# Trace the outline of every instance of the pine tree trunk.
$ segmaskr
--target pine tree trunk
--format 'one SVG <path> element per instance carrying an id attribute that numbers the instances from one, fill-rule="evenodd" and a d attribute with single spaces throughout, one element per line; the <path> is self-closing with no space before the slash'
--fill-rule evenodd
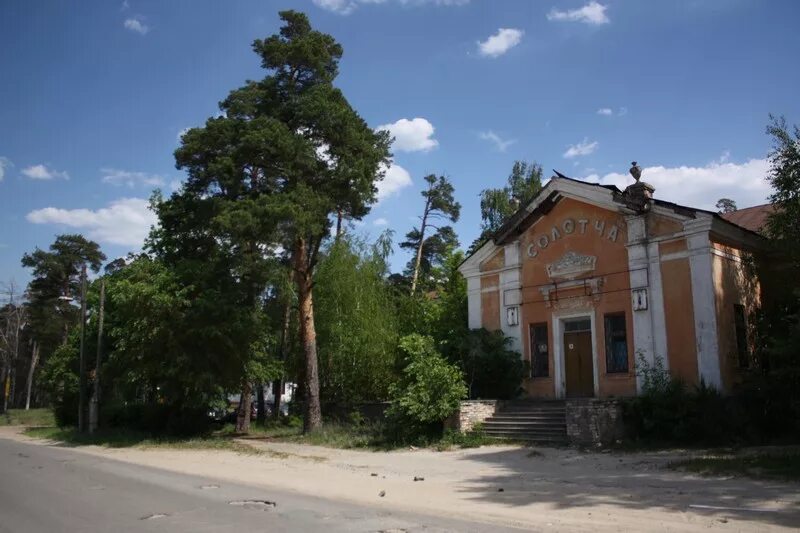
<path id="1" fill-rule="evenodd" d="M 335 237 L 335 242 L 339 242 L 342 234 L 343 228 L 343 211 L 340 207 L 337 211 L 337 219 Z"/>
<path id="2" fill-rule="evenodd" d="M 25 410 L 29 410 L 30 408 L 32 389 L 34 372 L 39 358 L 39 348 L 38 344 L 34 342 L 32 352 L 32 356 L 26 384 L 26 399 Z"/>
<path id="3" fill-rule="evenodd" d="M 266 416 L 265 409 L 266 409 L 264 384 L 259 384 L 257 387 L 257 422 L 263 424 L 266 420 Z"/>
<path id="4" fill-rule="evenodd" d="M 8 363 L 4 361 L 3 367 L 0 373 L 0 395 L 2 395 L 2 399 L 0 399 L 0 413 L 5 413 L 7 410 L 7 402 L 5 390 L 6 388 L 6 382 L 8 371 Z"/>
<path id="5" fill-rule="evenodd" d="M 318 362 L 313 307 L 312 280 L 308 265 L 309 260 L 305 239 L 301 238 L 296 241 L 295 252 L 295 278 L 298 290 L 299 307 L 300 336 L 305 358 L 304 395 L 305 406 L 304 421 L 304 432 L 307 433 L 320 428 L 322 423 L 319 388 Z"/>
<path id="6" fill-rule="evenodd" d="M 412 295 L 415 292 L 418 281 L 419 272 L 420 268 L 426 229 L 427 219 L 429 211 L 429 201 L 427 199 L 420 229 L 420 238 L 417 250 L 412 280 L 411 291 Z"/>
<path id="7" fill-rule="evenodd" d="M 237 418 L 236 429 L 234 430 L 238 433 L 248 433 L 250 426 L 250 419 L 252 399 L 252 386 L 248 381 L 242 384 L 242 390 Z"/>
<path id="8" fill-rule="evenodd" d="M 289 331 L 291 320 L 291 300 L 287 298 L 284 306 L 284 310 L 280 343 L 280 358 L 281 362 L 287 361 L 289 342 Z M 274 400 L 273 417 L 279 419 L 281 414 L 280 410 L 282 393 L 283 393 L 283 381 L 282 377 L 273 381 L 273 392 Z"/>

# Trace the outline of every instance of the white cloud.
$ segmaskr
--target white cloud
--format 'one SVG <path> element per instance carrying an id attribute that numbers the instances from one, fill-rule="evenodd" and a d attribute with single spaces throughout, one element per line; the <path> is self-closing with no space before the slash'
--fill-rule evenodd
<path id="1" fill-rule="evenodd" d="M 49 168 L 46 165 L 40 164 L 27 167 L 22 170 L 22 174 L 31 179 L 40 180 L 63 179 L 68 180 L 69 176 L 67 172 L 63 171 L 59 171 Z"/>
<path id="2" fill-rule="evenodd" d="M 397 121 L 395 123 L 378 126 L 375 130 L 384 130 L 389 131 L 394 138 L 392 148 L 397 151 L 404 151 L 408 152 L 421 151 L 428 151 L 438 146 L 438 141 L 432 138 L 435 130 L 434 126 L 426 119 L 417 117 L 410 120 L 404 118 Z"/>
<path id="3" fill-rule="evenodd" d="M 384 177 L 377 185 L 378 190 L 377 197 L 378 204 L 387 198 L 396 194 L 401 190 L 413 184 L 410 174 L 402 167 L 392 162 L 387 168 L 382 168 L 385 172 Z"/>
<path id="4" fill-rule="evenodd" d="M 191 128 L 187 127 L 182 129 L 178 132 L 176 137 L 179 144 L 181 143 L 183 135 L 188 132 Z"/>
<path id="5" fill-rule="evenodd" d="M 346 0 L 313 0 L 313 3 L 317 6 L 323 9 L 344 15 L 351 13 L 357 6 L 356 1 Z"/>
<path id="6" fill-rule="evenodd" d="M 620 107 L 616 113 L 612 108 L 606 108 L 600 108 L 596 111 L 598 115 L 607 116 L 616 116 L 620 117 L 627 114 L 627 107 Z"/>
<path id="7" fill-rule="evenodd" d="M 583 141 L 575 145 L 570 145 L 563 155 L 564 158 L 572 158 L 580 156 L 585 156 L 594 153 L 599 145 L 598 141 L 589 142 L 587 137 Z"/>
<path id="8" fill-rule="evenodd" d="M 104 243 L 135 247 L 141 247 L 151 227 L 156 224 L 157 220 L 156 214 L 149 210 L 147 200 L 140 198 L 123 198 L 112 202 L 109 206 L 95 210 L 85 209 L 63 209 L 51 207 L 31 211 L 25 218 L 30 222 L 36 224 L 58 224 L 85 231 L 89 239 Z"/>
<path id="9" fill-rule="evenodd" d="M 605 12 L 608 7 L 593 0 L 581 8 L 571 10 L 561 11 L 554 8 L 547 14 L 547 19 L 553 21 L 563 21 L 580 22 L 592 25 L 600 25 L 609 23 L 610 21 Z"/>
<path id="10" fill-rule="evenodd" d="M 121 7 L 121 11 L 124 11 L 130 8 L 130 6 L 128 0 L 124 0 L 122 3 Z"/>
<path id="11" fill-rule="evenodd" d="M 353 12 L 359 5 L 366 4 L 380 4 L 387 3 L 391 0 L 311 0 L 315 5 L 323 9 L 342 15 L 347 15 Z M 471 0 L 394 0 L 398 3 L 404 5 L 417 5 L 432 4 L 440 6 L 459 6 L 467 4 Z"/>
<path id="12" fill-rule="evenodd" d="M 728 161 L 729 154 L 724 153 L 720 159 L 701 167 L 680 166 L 676 167 L 653 166 L 643 168 L 641 179 L 657 188 L 654 197 L 683 205 L 716 211 L 715 202 L 722 197 L 734 199 L 740 208 L 766 203 L 771 190 L 765 178 L 769 170 L 769 162 L 765 159 L 750 159 L 740 164 L 733 163 Z M 601 177 L 596 174 L 585 176 L 585 180 L 604 184 L 615 185 L 622 189 L 633 183 L 633 179 L 628 173 L 610 173 Z"/>
<path id="13" fill-rule="evenodd" d="M 138 185 L 142 186 L 157 187 L 161 187 L 165 185 L 166 181 L 162 176 L 140 172 L 134 172 L 110 168 L 104 168 L 100 170 L 103 175 L 101 179 L 104 183 L 120 186 L 124 185 L 132 188 Z"/>
<path id="14" fill-rule="evenodd" d="M 372 222 L 376 226 L 385 226 L 389 223 L 387 219 L 382 217 L 379 217 Z"/>
<path id="15" fill-rule="evenodd" d="M 123 24 L 125 28 L 131 31 L 144 35 L 148 33 L 150 29 L 145 23 L 143 16 L 137 15 L 136 16 L 126 19 Z"/>
<path id="16" fill-rule="evenodd" d="M 12 164 L 10 160 L 8 158 L 0 156 L 0 181 L 2 181 L 4 177 L 6 168 L 8 168 L 13 165 Z"/>
<path id="17" fill-rule="evenodd" d="M 479 137 L 484 140 L 492 142 L 495 146 L 497 150 L 501 152 L 505 152 L 509 146 L 517 142 L 516 139 L 503 139 L 493 131 L 489 130 L 489 131 L 479 133 Z"/>
<path id="18" fill-rule="evenodd" d="M 520 43 L 524 33 L 522 30 L 509 28 L 499 28 L 496 34 L 490 36 L 484 41 L 479 41 L 478 46 L 480 55 L 493 58 L 502 55 L 512 48 Z"/>

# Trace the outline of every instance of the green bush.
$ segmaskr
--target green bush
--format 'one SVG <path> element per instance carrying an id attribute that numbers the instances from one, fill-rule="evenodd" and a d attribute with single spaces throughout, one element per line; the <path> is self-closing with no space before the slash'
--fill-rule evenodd
<path id="1" fill-rule="evenodd" d="M 485 329 L 476 329 L 468 332 L 461 340 L 459 344 L 459 364 L 464 372 L 470 398 L 477 399 L 512 399 L 518 396 L 522 390 L 521 385 L 526 369 L 519 353 L 509 348 L 510 339 L 504 335 L 502 331 L 489 331 Z"/>
<path id="2" fill-rule="evenodd" d="M 401 338 L 400 349 L 404 356 L 405 365 L 398 383 L 392 385 L 391 390 L 392 403 L 386 413 L 394 428 L 403 428 L 403 434 L 397 434 L 398 438 L 408 439 L 441 431 L 443 422 L 459 408 L 460 400 L 466 397 L 467 391 L 461 372 L 456 366 L 448 363 L 434 348 L 434 340 L 430 337 L 414 334 Z"/>
<path id="3" fill-rule="evenodd" d="M 636 364 L 643 381 L 642 395 L 623 402 L 623 414 L 630 437 L 637 441 L 653 444 L 707 445 L 736 444 L 745 438 L 746 417 L 741 416 L 737 397 L 723 396 L 719 391 L 702 383 L 696 387 L 690 387 L 680 380 L 670 376 L 659 357 L 651 366 L 640 354 Z"/>
<path id="4" fill-rule="evenodd" d="M 100 420 L 101 427 L 108 428 L 122 428 L 144 432 L 155 435 L 185 436 L 207 434 L 211 428 L 211 420 L 208 416 L 206 407 L 177 407 L 164 404 L 131 404 L 113 403 L 101 407 Z"/>

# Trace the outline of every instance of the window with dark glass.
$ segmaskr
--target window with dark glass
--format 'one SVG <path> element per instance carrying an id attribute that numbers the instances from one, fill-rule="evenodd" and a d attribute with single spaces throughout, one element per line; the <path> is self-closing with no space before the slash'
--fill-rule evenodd
<path id="1" fill-rule="evenodd" d="M 624 314 L 605 315 L 606 366 L 607 373 L 628 373 L 628 350 L 626 330 L 626 322 Z"/>
<path id="2" fill-rule="evenodd" d="M 739 304 L 734 304 L 734 312 L 735 330 L 737 346 L 738 363 L 740 368 L 747 368 L 749 365 L 749 355 L 746 320 L 744 306 Z"/>
<path id="3" fill-rule="evenodd" d="M 532 355 L 531 368 L 532 377 L 549 377 L 549 355 L 548 332 L 546 323 L 540 324 L 532 324 L 530 327 L 531 357 Z"/>

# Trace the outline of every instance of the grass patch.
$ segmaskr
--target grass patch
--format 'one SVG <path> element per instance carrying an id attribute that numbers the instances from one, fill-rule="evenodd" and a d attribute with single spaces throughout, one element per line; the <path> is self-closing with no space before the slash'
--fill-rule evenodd
<path id="1" fill-rule="evenodd" d="M 417 447 L 431 447 L 440 451 L 456 448 L 472 448 L 488 445 L 502 444 L 507 442 L 486 436 L 479 427 L 473 431 L 465 433 L 449 430 L 439 437 L 427 436 L 420 436 L 409 441 L 392 437 L 383 423 L 377 422 L 365 422 L 353 423 L 337 421 L 326 421 L 320 429 L 307 434 L 302 433 L 302 419 L 290 417 L 279 422 L 270 421 L 265 425 L 251 424 L 249 434 L 246 438 L 262 439 L 320 446 L 341 449 L 360 449 L 376 451 L 388 451 L 407 447 L 411 444 Z M 235 429 L 232 424 L 221 429 L 217 434 L 235 436 Z"/>
<path id="2" fill-rule="evenodd" d="M 20 409 L 9 409 L 7 412 L 0 415 L 0 426 L 55 426 L 55 420 L 52 410 L 47 408 L 29 409 L 28 410 Z"/>
<path id="3" fill-rule="evenodd" d="M 445 451 L 454 448 L 475 448 L 488 445 L 494 445 L 508 443 L 505 441 L 485 435 L 480 426 L 478 426 L 472 430 L 467 432 L 462 432 L 455 430 L 446 430 L 440 441 L 434 443 L 434 447 L 439 451 Z"/>
<path id="4" fill-rule="evenodd" d="M 167 449 L 202 450 L 222 450 L 253 455 L 264 453 L 251 446 L 228 437 L 216 435 L 205 437 L 189 437 L 185 438 L 171 437 L 154 437 L 146 433 L 122 429 L 113 429 L 101 430 L 93 434 L 80 433 L 74 428 L 39 427 L 26 429 L 24 434 L 31 437 L 56 441 L 69 446 L 77 446 L 94 445 L 112 448 Z"/>
<path id="5" fill-rule="evenodd" d="M 304 434 L 302 428 L 302 422 L 298 419 L 289 419 L 289 422 L 269 422 L 265 425 L 251 424 L 250 431 L 247 438 L 257 438 L 345 449 L 391 449 L 392 447 L 384 436 L 383 426 L 379 424 L 350 424 L 328 421 L 318 430 Z M 218 433 L 225 435 L 234 435 L 234 426 L 227 426 Z"/>
<path id="6" fill-rule="evenodd" d="M 670 463 L 669 468 L 677 470 L 700 473 L 702 475 L 722 475 L 743 476 L 759 478 L 800 481 L 800 452 L 795 451 L 784 453 L 766 453 L 742 455 L 712 455 Z"/>

